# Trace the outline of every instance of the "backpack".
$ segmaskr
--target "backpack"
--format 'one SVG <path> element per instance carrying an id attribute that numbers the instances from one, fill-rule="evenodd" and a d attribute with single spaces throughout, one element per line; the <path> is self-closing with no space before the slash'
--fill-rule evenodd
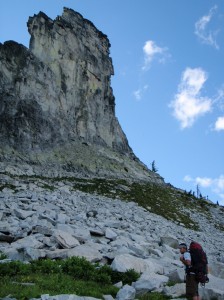
<path id="1" fill-rule="evenodd" d="M 208 263 L 207 256 L 202 247 L 199 243 L 192 241 L 190 244 L 189 250 L 191 257 L 191 265 L 192 263 L 191 272 L 195 272 L 197 282 L 204 286 L 209 280 L 207 276 L 207 265 Z"/>

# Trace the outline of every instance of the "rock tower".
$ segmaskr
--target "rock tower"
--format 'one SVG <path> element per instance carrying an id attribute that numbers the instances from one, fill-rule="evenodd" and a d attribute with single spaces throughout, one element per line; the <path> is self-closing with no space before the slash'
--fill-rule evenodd
<path id="1" fill-rule="evenodd" d="M 29 18 L 27 25 L 31 36 L 29 50 L 24 46 L 13 41 L 8 41 L 0 45 L 0 129 L 1 161 L 13 162 L 13 167 L 26 163 L 33 166 L 31 173 L 43 172 L 52 173 L 74 172 L 99 175 L 121 175 L 127 177 L 136 177 L 162 181 L 159 176 L 150 172 L 139 160 L 134 154 L 122 129 L 115 115 L 115 100 L 111 86 L 111 77 L 114 73 L 112 62 L 109 52 L 110 44 L 107 36 L 97 29 L 93 24 L 71 9 L 64 8 L 63 14 L 52 20 L 42 12 Z M 4 163 L 0 167 L 6 167 Z"/>

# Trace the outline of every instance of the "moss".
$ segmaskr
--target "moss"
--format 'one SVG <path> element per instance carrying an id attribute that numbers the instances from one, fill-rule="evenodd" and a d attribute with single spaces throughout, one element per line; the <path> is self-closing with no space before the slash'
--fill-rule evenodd
<path id="1" fill-rule="evenodd" d="M 12 184 L 9 184 L 8 183 L 0 185 L 0 191 L 4 191 L 2 190 L 5 189 L 5 188 L 13 190 L 15 192 L 17 188 L 17 187 Z"/>
<path id="2" fill-rule="evenodd" d="M 43 184 L 41 187 L 44 189 L 52 191 L 56 190 L 55 189 L 55 187 L 53 186 L 51 186 L 47 184 Z"/>

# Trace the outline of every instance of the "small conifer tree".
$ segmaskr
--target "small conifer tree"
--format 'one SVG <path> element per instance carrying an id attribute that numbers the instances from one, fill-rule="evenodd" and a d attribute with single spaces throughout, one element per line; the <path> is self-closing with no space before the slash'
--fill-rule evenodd
<path id="1" fill-rule="evenodd" d="M 151 171 L 156 173 L 158 170 L 155 164 L 155 160 L 153 160 L 153 162 L 151 164 Z"/>

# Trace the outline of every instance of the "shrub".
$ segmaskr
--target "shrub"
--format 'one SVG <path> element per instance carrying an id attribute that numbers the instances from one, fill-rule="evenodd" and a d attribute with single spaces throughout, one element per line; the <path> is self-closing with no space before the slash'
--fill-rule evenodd
<path id="1" fill-rule="evenodd" d="M 25 275 L 29 273 L 30 273 L 30 266 L 29 264 L 25 264 L 19 261 L 11 261 L 13 262 L 5 263 L 1 264 L 0 272 L 0 276 L 10 276 L 21 275 Z"/>
<path id="2" fill-rule="evenodd" d="M 0 260 L 3 260 L 7 258 L 7 255 L 3 253 L 0 251 Z"/>
<path id="3" fill-rule="evenodd" d="M 88 282 L 88 288 L 86 287 L 90 294 L 99 296 L 100 292 L 100 288 L 103 291 L 111 290 L 115 296 L 117 289 L 111 285 L 120 281 L 124 284 L 130 284 L 138 279 L 140 275 L 133 270 L 129 270 L 123 273 L 112 270 L 110 266 L 106 265 L 102 266 L 98 264 L 92 264 L 84 258 L 76 257 L 72 257 L 65 260 L 54 260 L 48 259 L 31 261 L 33 262 L 27 264 L 17 261 L 1 264 L 0 271 L 0 290 L 14 289 L 15 295 L 20 294 L 22 295 L 23 290 L 25 294 L 26 287 L 20 287 L 20 283 L 25 282 L 35 283 L 37 287 L 34 294 L 42 293 L 43 294 L 51 291 L 55 293 L 66 293 L 69 291 L 78 294 L 85 294 L 85 288 L 82 293 L 81 291 L 83 284 Z M 91 290 L 89 284 L 93 285 L 95 291 Z M 18 282 L 17 286 L 13 285 L 13 281 Z"/>
<path id="4" fill-rule="evenodd" d="M 62 261 L 61 268 L 62 268 L 62 272 L 72 276 L 77 279 L 86 280 L 94 280 L 94 277 L 95 269 L 94 265 L 89 262 L 84 258 L 76 257 L 72 257 Z"/>
<path id="5" fill-rule="evenodd" d="M 61 262 L 60 260 L 56 261 L 49 259 L 46 259 L 42 260 L 36 260 L 31 262 L 31 268 L 32 272 L 37 272 L 45 274 L 61 273 Z"/>
<path id="6" fill-rule="evenodd" d="M 120 272 L 112 270 L 108 265 L 107 265 L 100 267 L 100 272 L 106 273 L 111 277 L 111 281 L 113 285 L 114 284 L 122 280 L 123 284 L 130 284 L 133 282 L 137 281 L 137 280 L 140 276 L 139 272 L 138 274 L 134 269 L 131 269 L 125 272 Z"/>

